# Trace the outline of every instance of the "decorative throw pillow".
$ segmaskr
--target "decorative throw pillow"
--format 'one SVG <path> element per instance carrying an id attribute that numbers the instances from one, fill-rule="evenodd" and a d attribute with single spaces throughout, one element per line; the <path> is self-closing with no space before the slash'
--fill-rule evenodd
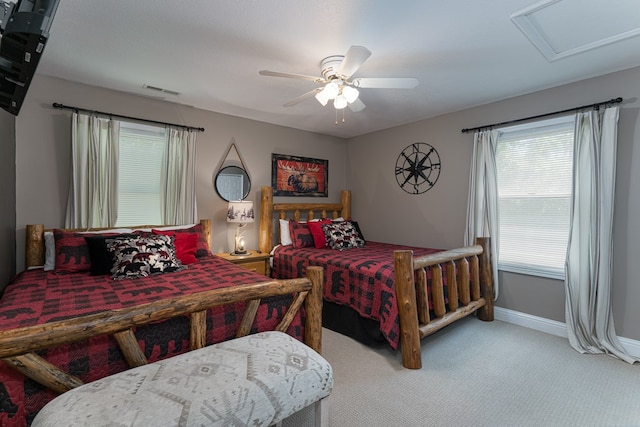
<path id="1" fill-rule="evenodd" d="M 109 250 L 114 251 L 114 264 L 111 270 L 112 277 L 117 280 L 130 278 L 145 277 L 156 274 L 179 271 L 187 267 L 182 265 L 175 255 L 174 236 L 156 235 L 155 236 L 137 237 L 126 239 L 117 239 L 107 242 L 107 246 Z"/>
<path id="2" fill-rule="evenodd" d="M 209 243 L 203 233 L 203 228 L 202 224 L 196 224 L 191 227 L 187 228 L 179 228 L 170 230 L 177 234 L 184 233 L 194 233 L 198 236 L 196 248 L 195 257 L 199 258 L 211 255 Z M 167 229 L 162 231 L 168 231 Z"/>
<path id="3" fill-rule="evenodd" d="M 359 226 L 358 222 L 351 220 L 349 220 L 356 230 L 360 238 L 364 241 L 366 241 L 366 240 L 363 235 Z"/>
<path id="4" fill-rule="evenodd" d="M 315 248 L 326 248 L 327 244 L 326 237 L 322 228 L 322 224 L 329 224 L 333 222 L 329 219 L 324 219 L 316 221 L 309 221 L 307 224 L 312 236 L 314 243 Z"/>
<path id="5" fill-rule="evenodd" d="M 91 266 L 90 255 L 89 250 L 84 237 L 83 233 L 70 232 L 54 228 L 53 233 L 55 244 L 55 269 L 56 273 L 89 271 Z"/>
<path id="6" fill-rule="evenodd" d="M 113 236 L 125 233 L 131 233 L 132 229 L 108 229 L 95 231 L 72 232 L 67 230 L 53 229 L 54 249 L 55 256 L 54 269 L 56 273 L 60 273 L 84 271 L 89 271 L 91 267 L 91 261 L 89 249 L 84 236 Z"/>
<path id="7" fill-rule="evenodd" d="M 341 251 L 347 249 L 357 248 L 365 246 L 365 241 L 361 239 L 356 229 L 350 221 L 344 221 L 346 222 L 341 222 L 326 224 L 322 225 L 327 241 L 328 246 L 332 249 L 336 249 Z"/>
<path id="8" fill-rule="evenodd" d="M 88 247 L 91 262 L 90 269 L 90 275 L 94 276 L 110 274 L 111 269 L 114 264 L 114 253 L 108 249 L 107 244 L 110 241 L 115 239 L 118 240 L 137 237 L 135 234 L 120 234 L 118 235 L 85 235 L 84 238 Z"/>
<path id="9" fill-rule="evenodd" d="M 312 247 L 314 246 L 314 242 L 313 237 L 308 227 L 307 223 L 302 223 L 294 221 L 289 221 L 290 234 L 293 247 L 295 248 Z"/>
<path id="10" fill-rule="evenodd" d="M 152 234 L 159 235 L 174 236 L 175 238 L 174 244 L 176 249 L 176 255 L 182 264 L 186 265 L 198 262 L 196 255 L 198 239 L 198 234 L 194 233 L 178 233 L 174 230 L 164 230 L 152 229 Z"/>

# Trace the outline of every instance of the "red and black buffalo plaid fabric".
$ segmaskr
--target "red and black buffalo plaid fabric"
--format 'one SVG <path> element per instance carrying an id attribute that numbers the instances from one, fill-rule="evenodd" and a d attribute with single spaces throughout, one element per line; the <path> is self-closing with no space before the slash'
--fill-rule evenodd
<path id="1" fill-rule="evenodd" d="M 399 318 L 394 284 L 395 280 L 393 250 L 412 249 L 415 257 L 436 253 L 440 250 L 396 245 L 368 241 L 364 247 L 340 251 L 327 248 L 320 249 L 311 247 L 297 248 L 290 246 L 280 246 L 274 251 L 273 274 L 278 279 L 303 277 L 307 266 L 312 265 L 325 267 L 323 295 L 325 300 L 350 307 L 358 312 L 361 316 L 378 321 L 382 333 L 393 349 L 397 349 L 399 342 Z"/>
<path id="2" fill-rule="evenodd" d="M 0 301 L 0 331 L 65 319 L 98 312 L 141 304 L 175 296 L 240 284 L 264 281 L 265 277 L 240 267 L 210 254 L 182 271 L 155 275 L 150 277 L 115 281 L 108 276 L 90 276 L 89 271 L 83 272 L 57 274 L 39 269 L 23 272 L 6 289 Z M 108 336 L 101 336 L 89 340 L 39 352 L 50 362 L 87 383 L 124 370 L 127 366 L 114 339 Z M 0 426 L 4 427 L 29 425 L 36 413 L 56 395 L 0 361 Z M 135 332 L 142 349 L 150 362 L 185 352 L 189 347 L 189 322 L 187 317 L 179 317 L 166 321 L 137 328 Z M 207 325 L 207 343 L 220 342 L 234 337 L 240 322 L 245 303 L 209 309 Z M 259 309 L 254 327 L 255 331 L 273 330 L 285 312 L 291 297 L 277 297 L 264 300 Z M 302 321 L 298 315 L 288 333 L 302 340 Z"/>

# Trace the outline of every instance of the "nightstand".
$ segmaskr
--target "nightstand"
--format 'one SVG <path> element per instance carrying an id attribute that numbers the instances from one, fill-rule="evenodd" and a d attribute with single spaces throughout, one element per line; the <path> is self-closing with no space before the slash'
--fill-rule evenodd
<path id="1" fill-rule="evenodd" d="M 252 250 L 247 252 L 245 255 L 232 255 L 228 253 L 217 253 L 216 255 L 222 258 L 240 266 L 266 276 L 269 277 L 270 273 L 270 265 L 269 261 L 271 256 L 269 253 L 264 253 Z"/>

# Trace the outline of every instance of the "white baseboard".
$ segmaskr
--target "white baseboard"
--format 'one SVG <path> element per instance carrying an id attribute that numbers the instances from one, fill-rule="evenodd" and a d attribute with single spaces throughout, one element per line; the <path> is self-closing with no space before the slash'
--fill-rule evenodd
<path id="1" fill-rule="evenodd" d="M 494 318 L 498 320 L 550 334 L 562 337 L 567 338 L 566 325 L 565 323 L 552 320 L 520 312 L 499 307 L 494 307 Z M 630 356 L 640 357 L 640 341 L 618 336 L 620 343 Z"/>

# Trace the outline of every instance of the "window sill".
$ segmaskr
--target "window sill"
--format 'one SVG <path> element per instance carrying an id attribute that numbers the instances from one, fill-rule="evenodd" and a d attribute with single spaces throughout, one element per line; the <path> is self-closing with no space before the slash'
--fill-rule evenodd
<path id="1" fill-rule="evenodd" d="M 543 268 L 525 265 L 502 264 L 498 264 L 498 270 L 506 272 L 522 274 L 532 276 L 548 278 L 563 281 L 565 280 L 565 274 L 564 270 L 553 269 L 549 268 Z"/>

